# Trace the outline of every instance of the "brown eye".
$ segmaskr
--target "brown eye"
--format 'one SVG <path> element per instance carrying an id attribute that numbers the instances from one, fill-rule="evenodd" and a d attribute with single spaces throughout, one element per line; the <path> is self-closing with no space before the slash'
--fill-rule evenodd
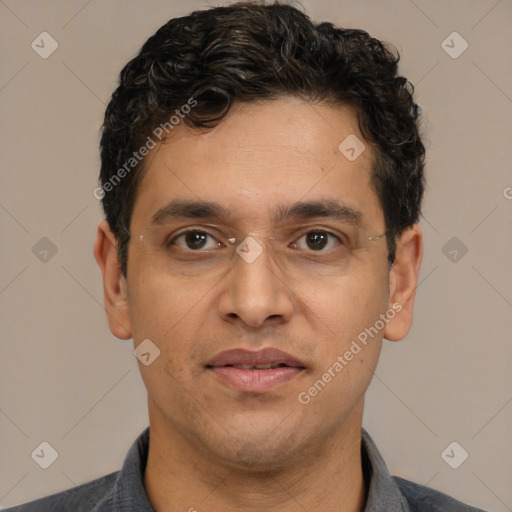
<path id="1" fill-rule="evenodd" d="M 328 241 L 328 236 L 326 233 L 318 232 L 311 232 L 306 235 L 306 242 L 309 248 L 314 250 L 318 250 L 323 249 L 327 245 Z"/>
<path id="2" fill-rule="evenodd" d="M 319 252 L 323 251 L 326 247 L 331 248 L 332 246 L 340 243 L 339 239 L 333 234 L 327 231 L 317 230 L 313 230 L 315 231 L 310 231 L 302 236 L 294 245 L 299 248 L 302 249 Z M 305 243 L 301 241 L 304 239 Z"/>
<path id="3" fill-rule="evenodd" d="M 205 232 L 195 230 L 191 230 L 180 234 L 171 241 L 168 245 L 176 245 L 183 249 L 198 250 L 218 247 L 220 244 L 209 234 Z M 207 247 L 209 237 L 213 242 L 209 242 L 211 244 Z"/>
<path id="4" fill-rule="evenodd" d="M 185 242 L 188 248 L 194 249 L 198 249 L 202 248 L 205 244 L 208 235 L 204 233 L 198 232 L 190 232 L 185 234 Z"/>

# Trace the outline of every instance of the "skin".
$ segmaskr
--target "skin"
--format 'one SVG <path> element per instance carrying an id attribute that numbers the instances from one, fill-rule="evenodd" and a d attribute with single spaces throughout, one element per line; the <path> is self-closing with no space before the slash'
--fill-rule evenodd
<path id="1" fill-rule="evenodd" d="M 323 509 L 350 512 L 363 510 L 366 498 L 360 455 L 360 434 L 365 393 L 377 364 L 383 337 L 394 342 L 406 336 L 412 323 L 413 306 L 422 254 L 422 232 L 417 224 L 405 230 L 398 241 L 396 261 L 389 271 L 385 238 L 370 243 L 352 253 L 347 271 L 326 275 L 285 275 L 266 249 L 251 265 L 239 258 L 225 275 L 179 276 L 166 271 L 157 263 L 162 254 L 152 250 L 149 225 L 156 210 L 175 198 L 216 201 L 234 213 L 231 228 L 242 236 L 252 233 L 262 237 L 287 232 L 288 226 L 274 226 L 269 214 L 273 205 L 304 200 L 336 199 L 360 211 L 367 235 L 385 232 L 384 214 L 370 182 L 374 151 L 366 140 L 364 153 L 351 163 L 337 148 L 350 133 L 362 140 L 354 110 L 346 106 L 313 105 L 287 96 L 271 102 L 236 104 L 227 118 L 211 131 L 201 133 L 179 125 L 164 145 L 153 151 L 138 190 L 129 231 L 135 235 L 129 245 L 127 279 L 122 276 L 116 250 L 116 240 L 105 220 L 99 225 L 94 253 L 103 275 L 105 305 L 112 333 L 123 340 L 133 337 L 135 346 L 149 337 L 162 352 L 149 367 L 138 363 L 147 389 L 151 439 L 144 485 L 155 511 L 207 510 L 217 512 L 240 510 L 302 511 Z M 217 353 L 234 348 L 257 349 L 274 346 L 301 360 L 308 368 L 297 377 L 263 394 L 247 394 L 231 388 L 204 367 Z M 306 406 L 297 401 L 298 393 L 306 391 L 349 347 L 358 334 L 371 325 L 396 302 L 403 308 Z M 340 226 L 330 218 L 309 219 L 303 224 L 335 231 Z M 223 222 L 192 219 L 164 228 L 171 233 L 183 227 Z"/>

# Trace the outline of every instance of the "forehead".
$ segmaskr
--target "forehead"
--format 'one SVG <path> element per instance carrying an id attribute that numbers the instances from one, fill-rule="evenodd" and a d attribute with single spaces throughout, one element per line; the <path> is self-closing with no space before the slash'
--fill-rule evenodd
<path id="1" fill-rule="evenodd" d="M 157 212 L 175 199 L 217 203 L 235 219 L 240 222 L 272 222 L 277 218 L 276 209 L 302 201 L 336 201 L 355 211 L 363 212 L 363 222 L 368 225 L 378 223 L 382 216 L 381 207 L 370 183 L 373 161 L 372 147 L 364 139 L 359 129 L 356 112 L 348 106 L 313 105 L 297 99 L 286 97 L 276 100 L 246 104 L 235 104 L 227 117 L 212 130 L 200 132 L 181 125 L 175 128 L 165 144 L 158 145 L 147 158 L 146 167 L 138 188 L 131 222 L 142 227 L 150 222 Z M 358 153 L 365 147 L 359 156 L 353 160 L 353 151 L 346 152 L 347 144 Z"/>

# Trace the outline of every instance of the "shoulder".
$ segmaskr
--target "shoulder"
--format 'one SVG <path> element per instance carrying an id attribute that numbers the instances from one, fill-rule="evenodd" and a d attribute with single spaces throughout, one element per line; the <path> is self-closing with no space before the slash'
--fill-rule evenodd
<path id="1" fill-rule="evenodd" d="M 411 512 L 486 512 L 481 509 L 476 508 L 465 504 L 441 492 L 435 490 L 399 477 L 392 477 L 409 505 Z"/>
<path id="2" fill-rule="evenodd" d="M 112 492 L 116 482 L 119 472 L 115 472 L 92 481 L 78 486 L 28 503 L 5 509 L 5 512 L 94 512 L 101 503 L 108 499 Z"/>

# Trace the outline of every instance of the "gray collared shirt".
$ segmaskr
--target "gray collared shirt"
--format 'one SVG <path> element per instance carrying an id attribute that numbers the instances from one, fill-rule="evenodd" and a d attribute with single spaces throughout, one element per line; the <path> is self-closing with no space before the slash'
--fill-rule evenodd
<path id="1" fill-rule="evenodd" d="M 147 461 L 149 444 L 149 427 L 137 439 L 129 450 L 121 470 L 63 492 L 59 493 L 22 505 L 7 509 L 7 512 L 154 512 L 144 488 L 143 477 Z M 362 428 L 362 443 L 361 447 L 364 473 L 368 491 L 367 502 L 363 512 L 483 512 L 482 510 L 464 504 L 440 492 L 398 477 L 391 476 L 375 444 L 367 432 Z"/>

